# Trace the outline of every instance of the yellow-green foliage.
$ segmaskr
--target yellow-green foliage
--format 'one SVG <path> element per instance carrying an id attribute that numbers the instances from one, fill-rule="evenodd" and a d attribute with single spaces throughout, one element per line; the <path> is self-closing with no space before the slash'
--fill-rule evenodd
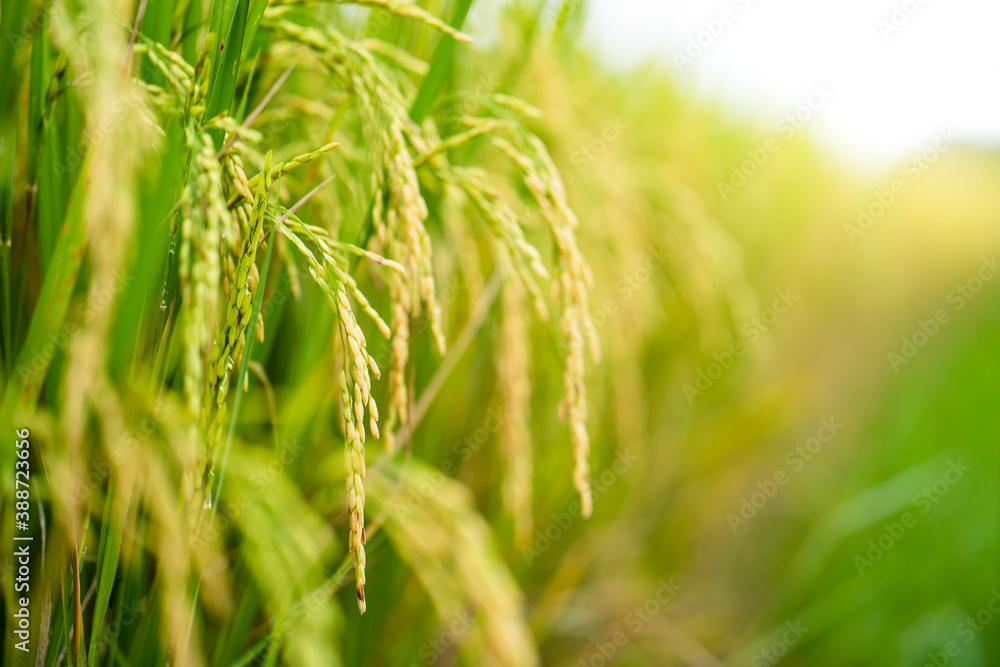
<path id="1" fill-rule="evenodd" d="M 846 229 L 872 192 L 817 151 L 805 133 L 787 140 L 755 179 L 723 198 L 718 185 L 766 135 L 680 93 L 665 70 L 612 71 L 581 40 L 584 3 L 477 5 L 465 1 L 420 3 L 232 0 L 159 2 L 3 0 L 0 10 L 0 257 L 4 391 L 0 427 L 31 432 L 33 665 L 644 665 L 757 663 L 792 623 L 809 628 L 785 649 L 792 664 L 918 664 L 935 647 L 924 628 L 952 627 L 987 603 L 996 576 L 995 425 L 977 407 L 996 405 L 994 291 L 951 292 L 988 264 L 997 236 L 996 159 L 956 146 L 860 238 Z M 940 504 L 869 577 L 854 557 L 961 456 L 975 464 Z M 885 356 L 941 308 L 949 317 L 925 352 L 899 366 Z M 12 543 L 15 453 L 3 449 L 3 541 Z M 481 12 L 497 21 L 482 45 L 466 44 Z M 965 656 L 1000 656 L 992 636 L 978 635 Z M 940 537 L 959 566 L 927 559 Z M 760 491 L 768 500 L 744 517 L 742 501 Z M 3 665 L 23 659 L 6 632 Z M 3 569 L 6 610 L 14 610 L 10 568 Z M 823 454 L 797 451 L 814 437 Z M 951 385 L 979 393 L 965 403 Z"/>

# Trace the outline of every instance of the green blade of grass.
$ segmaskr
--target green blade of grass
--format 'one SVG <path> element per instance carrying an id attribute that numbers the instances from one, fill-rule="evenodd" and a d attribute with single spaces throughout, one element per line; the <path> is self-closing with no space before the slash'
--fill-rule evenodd
<path id="1" fill-rule="evenodd" d="M 236 119 L 242 122 L 246 117 L 246 108 L 248 103 L 250 91 L 253 85 L 255 77 L 257 71 L 258 59 L 254 58 L 251 62 L 247 74 L 247 79 L 243 89 L 243 94 L 237 106 L 234 114 Z M 235 141 L 236 137 L 232 135 L 226 145 Z"/>
<path id="2" fill-rule="evenodd" d="M 242 63 L 243 43 L 247 22 L 249 0 L 238 0 L 224 40 L 219 42 L 218 51 L 221 55 L 209 90 L 206 108 L 206 118 L 211 118 L 221 113 L 229 111 L 233 102 L 239 73 Z M 209 131 L 217 149 L 222 147 L 222 131 L 217 129 Z M 216 7 L 220 6 L 218 1 Z"/>
<path id="3" fill-rule="evenodd" d="M 257 32 L 265 10 L 268 3 L 267 0 L 250 0 L 250 5 L 243 42 L 241 59 L 245 61 L 249 58 L 250 52 L 253 47 Z"/>
<path id="4" fill-rule="evenodd" d="M 57 118 L 53 117 L 49 124 L 41 151 L 41 157 L 37 182 L 39 196 L 36 216 L 39 256 L 42 274 L 46 273 L 52 261 L 53 254 L 65 213 L 66 197 L 64 180 L 66 176 L 62 161 L 65 157 L 62 147 L 60 124 Z"/>
<path id="5" fill-rule="evenodd" d="M 47 36 L 45 31 L 47 20 L 43 17 L 41 26 L 32 46 L 29 82 L 28 113 L 28 135 L 33 142 L 38 137 L 42 130 L 43 117 L 45 104 L 49 88 L 51 71 L 50 50 Z M 39 153 L 36 146 L 36 150 L 28 150 L 28 177 L 33 180 L 36 172 Z"/>
<path id="6" fill-rule="evenodd" d="M 38 22 L 32 20 L 41 5 L 40 1 L 2 0 L 0 4 L 0 282 L 0 306 L 2 313 L 3 356 L 7 376 L 12 374 L 14 358 L 13 350 L 14 340 L 13 322 L 16 315 L 12 299 L 12 276 L 14 269 L 11 259 L 11 248 L 13 229 L 13 202 L 14 174 L 16 163 L 16 147 L 18 138 L 16 102 L 25 73 L 24 68 L 14 66 L 21 51 L 30 44 L 32 35 L 29 31 Z"/>
<path id="7" fill-rule="evenodd" d="M 200 0 L 191 0 L 184 14 L 182 35 L 180 42 L 180 50 L 185 59 L 189 62 L 195 62 L 198 54 L 202 4 Z"/>
<path id="8" fill-rule="evenodd" d="M 61 650 L 68 652 L 71 642 L 71 633 L 72 613 L 70 609 L 71 601 L 68 592 L 68 588 L 71 584 L 71 577 L 67 571 L 65 564 L 60 569 L 60 612 L 62 623 Z M 60 644 L 54 648 L 60 649 Z M 57 650 L 52 653 L 58 653 L 61 651 Z"/>
<path id="9" fill-rule="evenodd" d="M 148 175 L 141 187 L 140 209 L 142 213 L 136 220 L 138 227 L 133 241 L 134 257 L 130 267 L 124 270 L 127 274 L 123 291 L 120 297 L 120 307 L 123 312 L 144 313 L 145 317 L 137 325 L 127 317 L 116 320 L 112 334 L 114 343 L 109 351 L 112 376 L 120 379 L 127 376 L 137 346 L 142 346 L 143 359 L 155 345 L 156 335 L 151 333 L 162 312 L 159 306 L 165 298 L 163 278 L 168 263 L 171 234 L 169 213 L 178 196 L 178 185 L 184 177 L 185 157 L 183 150 L 164 151 L 157 170 Z M 173 119 L 166 129 L 166 136 L 178 146 L 183 142 L 183 129 L 179 121 Z M 137 327 L 142 333 L 142 337 L 137 336 Z"/>
<path id="10" fill-rule="evenodd" d="M 88 153 L 73 191 L 62 230 L 53 252 L 61 259 L 54 263 L 44 277 L 37 308 L 32 316 L 26 340 L 17 358 L 17 362 L 6 386 L 0 411 L 0 426 L 8 432 L 12 427 L 15 416 L 23 416 L 31 412 L 36 402 L 52 356 L 47 350 L 55 347 L 63 323 L 85 250 L 87 239 L 83 213 L 87 183 L 92 157 Z M 4 452 L 4 489 L 11 492 L 13 480 L 13 449 Z"/>
<path id="11" fill-rule="evenodd" d="M 92 621 L 88 659 L 89 667 L 96 667 L 97 653 L 105 627 L 105 618 L 115 581 L 122 539 L 122 529 L 114 524 L 113 507 L 116 488 L 113 477 L 109 482 L 103 515 L 98 554 L 97 586 Z"/>
<path id="12" fill-rule="evenodd" d="M 12 301 L 11 279 L 12 275 L 11 254 L 12 235 L 11 231 L 12 213 L 13 168 L 4 154 L 0 154 L 0 175 L 6 174 L 3 182 L 0 182 L 0 301 L 0 321 L 0 329 L 2 329 L 2 352 L 5 383 L 13 368 L 12 333 L 12 323 L 14 312 Z M 7 137 L 0 134 L 0 145 L 6 145 Z"/>
<path id="13" fill-rule="evenodd" d="M 418 123 L 429 113 L 449 74 L 454 60 L 454 54 L 457 41 L 445 35 L 440 40 L 435 49 L 428 72 L 422 82 L 410 111 L 411 118 Z M 457 30 L 461 30 L 474 0 L 457 0 L 453 17 L 450 25 Z"/>
<path id="14" fill-rule="evenodd" d="M 153 2 L 147 3 L 138 33 L 145 36 L 149 40 L 162 44 L 170 49 L 170 35 L 173 17 L 173 3 L 167 2 Z M 163 85 L 164 81 L 163 73 L 150 63 L 149 58 L 144 58 L 140 67 L 141 79 L 159 85 Z"/>
<path id="15" fill-rule="evenodd" d="M 325 580 L 323 584 L 302 597 L 291 606 L 286 615 L 293 618 L 302 618 L 297 612 L 310 600 L 315 600 L 320 596 L 328 595 L 340 588 L 353 568 L 353 562 L 349 553 L 343 560 L 334 573 Z M 285 622 L 277 622 L 272 630 L 263 636 L 234 663 L 229 667 L 246 667 L 259 658 L 259 654 L 266 648 L 270 651 L 271 646 L 280 645 L 287 633 L 295 627 L 295 623 Z M 281 621 L 280 617 L 276 620 Z"/>
<path id="16" fill-rule="evenodd" d="M 0 105 L 6 112 L 14 102 L 18 91 L 21 89 L 20 84 L 23 72 L 14 67 L 19 51 L 30 43 L 33 31 L 37 29 L 38 21 L 34 19 L 42 4 L 39 0 L 32 1 L 18 0 L 3 0 L 0 4 L 0 35 L 2 42 L 0 49 Z"/>
<path id="17" fill-rule="evenodd" d="M 242 0 L 215 0 L 212 5 L 212 12 L 209 25 L 209 35 L 214 34 L 216 37 L 215 43 L 218 44 L 220 39 L 227 36 L 237 5 Z M 219 61 L 214 61 L 212 76 L 213 82 L 219 71 Z"/>

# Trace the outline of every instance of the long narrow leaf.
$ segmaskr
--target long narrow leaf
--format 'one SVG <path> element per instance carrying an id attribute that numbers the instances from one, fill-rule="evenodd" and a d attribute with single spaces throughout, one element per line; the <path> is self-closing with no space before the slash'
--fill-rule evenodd
<path id="1" fill-rule="evenodd" d="M 223 112 L 229 111 L 233 101 L 240 69 L 243 61 L 242 57 L 243 51 L 242 46 L 246 28 L 249 0 L 238 0 L 224 40 L 218 42 L 217 53 L 219 57 L 218 66 L 211 84 L 206 109 L 206 117 L 211 118 Z M 222 131 L 217 129 L 210 132 L 217 149 L 222 147 Z"/>
<path id="2" fill-rule="evenodd" d="M 69 333 L 61 331 L 85 250 L 87 239 L 83 216 L 84 204 L 91 159 L 89 153 L 83 164 L 68 207 L 65 223 L 53 253 L 60 258 L 45 275 L 36 310 L 33 315 L 26 339 L 6 386 L 0 411 L 0 426 L 8 433 L 12 427 L 15 416 L 28 414 L 34 407 L 47 370 L 61 338 Z M 9 492 L 13 483 L 13 449 L 4 449 L 3 488 Z"/>
<path id="3" fill-rule="evenodd" d="M 109 484 L 103 515 L 98 557 L 97 589 L 95 598 L 88 659 L 90 667 L 95 667 L 98 649 L 104 637 L 105 618 L 115 581 L 122 539 L 122 527 L 115 525 L 113 509 L 116 486 L 113 477 Z"/>
<path id="4" fill-rule="evenodd" d="M 447 36 L 442 36 L 432 57 L 430 68 L 421 85 L 410 111 L 411 118 L 418 123 L 429 113 L 449 74 L 453 63 L 457 41 Z M 474 0 L 457 0 L 454 15 L 450 25 L 457 30 L 461 30 Z"/>

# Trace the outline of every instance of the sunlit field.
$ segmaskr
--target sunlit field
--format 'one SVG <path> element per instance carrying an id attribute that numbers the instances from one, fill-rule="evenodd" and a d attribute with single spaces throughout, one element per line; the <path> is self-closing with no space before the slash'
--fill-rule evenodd
<path id="1" fill-rule="evenodd" d="M 613 64 L 589 36 L 589 3 L 264 0 L 2 0 L 0 10 L 0 311 L 2 467 L 3 666 L 551 666 L 1000 665 L 1000 381 L 1000 156 L 950 125 L 886 169 L 862 168 L 817 137 L 814 119 L 838 94 L 817 83 L 774 119 L 739 111 L 693 89 L 672 58 Z"/>

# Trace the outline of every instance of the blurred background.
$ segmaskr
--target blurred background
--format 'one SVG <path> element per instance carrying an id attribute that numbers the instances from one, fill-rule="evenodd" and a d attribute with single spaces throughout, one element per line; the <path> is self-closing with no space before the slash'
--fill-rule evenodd
<path id="1" fill-rule="evenodd" d="M 546 665 L 992 665 L 1000 661 L 997 591 L 997 338 L 998 144 L 1000 137 L 1000 44 L 989 35 L 1000 8 L 986 1 L 805 3 L 789 1 L 659 2 L 595 0 L 581 5 L 548 39 L 538 41 L 519 78 L 517 92 L 546 111 L 555 154 L 579 211 L 598 278 L 596 306 L 607 355 L 594 374 L 595 474 L 612 469 L 617 453 L 632 452 L 639 460 L 598 496 L 594 519 L 576 522 L 528 564 L 511 551 Z M 543 453 L 551 436 L 543 428 L 537 434 L 535 549 L 572 499 L 552 486 Z M 671 255 L 664 269 L 646 272 L 643 261 L 661 243 Z M 680 587 L 662 607 L 654 602 L 664 579 Z M 493 24 L 483 5 L 471 17 L 488 34 Z M 558 23 L 559 2 L 548 4 L 540 25 Z M 470 462 L 469 477 L 491 469 L 485 460 Z"/>

